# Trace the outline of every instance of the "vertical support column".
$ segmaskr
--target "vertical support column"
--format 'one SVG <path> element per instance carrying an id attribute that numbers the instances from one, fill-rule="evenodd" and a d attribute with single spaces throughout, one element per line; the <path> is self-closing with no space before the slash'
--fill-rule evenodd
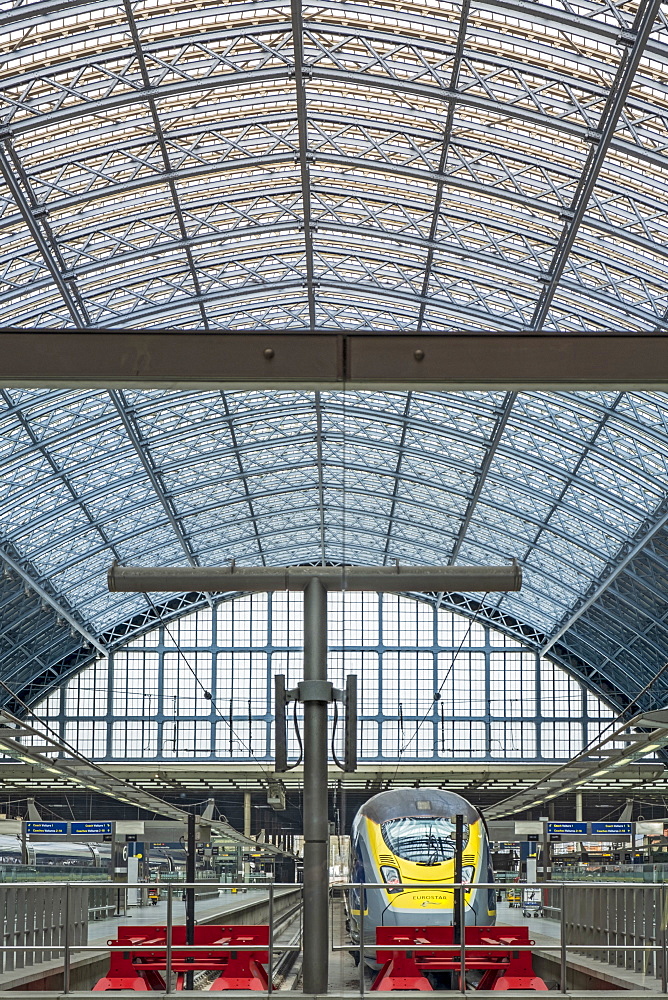
<path id="1" fill-rule="evenodd" d="M 244 835 L 247 839 L 251 837 L 251 791 L 244 791 Z"/>
<path id="2" fill-rule="evenodd" d="M 549 881 L 551 878 L 551 850 L 549 836 L 547 832 L 547 824 L 546 822 L 543 829 L 542 850 L 542 866 L 543 872 L 541 881 Z"/>
<path id="3" fill-rule="evenodd" d="M 194 812 L 190 812 L 188 816 L 188 829 L 187 836 L 188 848 L 186 862 L 186 883 L 194 883 L 196 875 L 196 818 Z M 195 885 L 185 890 L 186 901 L 185 914 L 186 944 L 190 945 L 194 944 L 195 914 Z M 194 972 L 186 972 L 184 985 L 186 990 L 194 990 Z"/>
<path id="4" fill-rule="evenodd" d="M 244 836 L 247 838 L 251 838 L 251 791 L 244 791 Z M 250 876 L 250 863 L 247 861 L 243 861 L 243 882 L 248 883 Z"/>
<path id="5" fill-rule="evenodd" d="M 576 821 L 581 822 L 583 818 L 583 796 L 582 792 L 576 792 L 575 797 L 575 815 Z M 580 857 L 582 857 L 583 851 L 583 844 L 581 841 L 578 846 Z"/>
<path id="6" fill-rule="evenodd" d="M 328 768 L 327 735 L 328 709 L 327 680 L 327 594 L 319 579 L 312 579 L 304 591 L 304 833 L 304 919 L 303 990 L 305 994 L 326 993 L 328 981 L 328 860 L 327 855 L 328 833 Z"/>

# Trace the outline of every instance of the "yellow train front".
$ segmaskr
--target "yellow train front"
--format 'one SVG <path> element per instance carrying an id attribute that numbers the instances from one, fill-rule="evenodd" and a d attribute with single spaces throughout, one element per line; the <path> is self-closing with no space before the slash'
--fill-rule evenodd
<path id="1" fill-rule="evenodd" d="M 484 822 L 478 810 L 463 798 L 455 793 L 432 788 L 408 788 L 379 793 L 366 802 L 356 815 L 351 832 L 351 882 L 384 883 L 382 888 L 350 891 L 347 907 L 353 944 L 360 944 L 360 927 L 363 922 L 365 947 L 375 945 L 376 926 L 448 925 L 454 923 L 455 890 L 443 888 L 443 884 L 453 883 L 455 874 L 455 828 L 457 814 L 463 815 L 462 881 L 470 885 L 465 894 L 465 921 L 467 925 L 491 925 L 497 920 L 494 889 L 476 888 L 476 882 L 492 882 L 491 856 Z M 359 908 L 363 906 L 363 921 Z"/>

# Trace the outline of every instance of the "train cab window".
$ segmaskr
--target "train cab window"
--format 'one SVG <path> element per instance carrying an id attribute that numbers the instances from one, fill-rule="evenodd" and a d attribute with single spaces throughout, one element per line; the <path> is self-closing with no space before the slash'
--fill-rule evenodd
<path id="1" fill-rule="evenodd" d="M 444 817 L 433 817 L 421 816 L 394 819 L 381 824 L 382 835 L 386 844 L 397 857 L 419 864 L 428 865 L 436 865 L 453 859 L 455 851 L 455 821 Z M 469 837 L 469 827 L 466 823 L 463 828 L 463 848 L 467 845 Z"/>

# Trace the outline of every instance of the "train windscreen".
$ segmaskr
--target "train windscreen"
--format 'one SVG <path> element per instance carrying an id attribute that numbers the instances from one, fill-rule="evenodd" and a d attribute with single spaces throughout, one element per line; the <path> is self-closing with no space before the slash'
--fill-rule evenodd
<path id="1" fill-rule="evenodd" d="M 386 844 L 396 856 L 408 861 L 425 865 L 436 865 L 453 859 L 455 852 L 455 821 L 445 817 L 421 817 L 394 818 L 381 824 L 382 835 Z M 466 823 L 463 827 L 463 848 L 467 845 L 469 838 L 469 827 Z"/>

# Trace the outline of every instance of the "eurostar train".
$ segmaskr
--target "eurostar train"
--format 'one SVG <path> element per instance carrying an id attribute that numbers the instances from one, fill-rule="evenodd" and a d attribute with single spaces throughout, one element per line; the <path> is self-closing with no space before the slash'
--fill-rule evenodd
<path id="1" fill-rule="evenodd" d="M 433 788 L 410 788 L 382 792 L 369 799 L 359 810 L 353 823 L 351 837 L 350 882 L 385 883 L 382 888 L 349 891 L 348 916 L 352 942 L 357 946 L 360 941 L 360 926 L 363 922 L 365 948 L 375 944 L 376 926 L 448 925 L 453 923 L 455 896 L 454 889 L 443 889 L 440 884 L 455 882 L 455 816 L 463 815 L 462 881 L 471 885 L 465 893 L 465 921 L 467 925 L 492 925 L 496 919 L 496 903 L 494 889 L 476 889 L 476 882 L 492 882 L 491 856 L 486 828 L 481 813 L 465 799 L 455 793 Z M 411 883 L 433 884 L 434 888 L 411 888 Z M 363 921 L 360 917 L 360 904 L 363 908 Z"/>

